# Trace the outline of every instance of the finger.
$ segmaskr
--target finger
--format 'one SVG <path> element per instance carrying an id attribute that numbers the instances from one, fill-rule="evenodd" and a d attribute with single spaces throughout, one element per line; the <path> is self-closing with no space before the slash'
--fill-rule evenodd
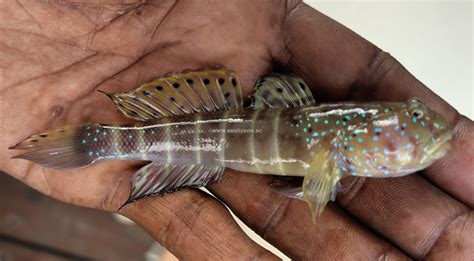
<path id="1" fill-rule="evenodd" d="M 345 259 L 378 260 L 383 257 L 400 259 L 407 258 L 400 251 L 386 242 L 381 238 L 366 230 L 354 220 L 332 205 L 327 208 L 317 222 L 313 225 L 309 209 L 305 202 L 284 197 L 271 190 L 268 186 L 271 177 L 267 176 L 250 174 L 228 170 L 221 181 L 209 187 L 210 190 L 230 207 L 234 213 L 262 237 L 292 258 L 297 259 L 306 259 L 327 260 L 332 259 L 341 260 Z"/>
<path id="2" fill-rule="evenodd" d="M 121 213 L 135 221 L 154 237 L 160 243 L 180 259 L 209 260 L 277 259 L 275 256 L 248 238 L 235 222 L 225 207 L 212 197 L 198 190 L 185 189 L 177 193 L 173 193 L 163 197 L 153 197 L 128 205 L 122 209 Z"/>
<path id="3" fill-rule="evenodd" d="M 472 214 L 472 210 L 446 194 L 418 175 L 414 175 L 393 179 L 358 179 L 355 183 L 348 179 L 342 180 L 343 188 L 349 192 L 338 196 L 338 203 L 353 216 L 369 226 L 378 233 L 392 242 L 411 256 L 417 258 L 423 258 L 430 252 L 442 251 L 457 242 L 464 246 L 463 239 L 473 231 L 468 229 L 462 231 L 460 227 L 474 227 L 474 219 L 468 217 Z M 473 249 L 461 248 L 451 258 L 456 259 Z M 438 242 L 443 238 L 444 242 L 441 246 Z"/>
<path id="4" fill-rule="evenodd" d="M 276 58 L 281 64 L 289 64 L 295 73 L 304 77 L 315 90 L 316 97 L 323 97 L 330 100 L 359 99 L 368 99 L 404 101 L 413 96 L 419 97 L 436 110 L 444 114 L 454 129 L 455 148 L 449 155 L 438 162 L 425 173 L 435 183 L 444 190 L 474 208 L 474 179 L 471 178 L 474 150 L 472 135 L 474 128 L 472 121 L 459 115 L 456 110 L 431 91 L 415 78 L 393 58 L 388 54 L 381 51 L 372 44 L 338 23 L 311 8 L 305 4 L 299 4 L 290 8 L 283 26 L 283 33 L 285 41 L 285 47 Z"/>

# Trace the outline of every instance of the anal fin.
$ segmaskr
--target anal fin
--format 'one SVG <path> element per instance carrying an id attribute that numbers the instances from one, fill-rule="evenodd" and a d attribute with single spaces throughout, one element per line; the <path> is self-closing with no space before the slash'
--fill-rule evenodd
<path id="1" fill-rule="evenodd" d="M 210 183 L 218 181 L 224 172 L 224 168 L 217 166 L 191 165 L 165 165 L 157 164 L 152 162 L 135 172 L 131 179 L 132 185 L 132 191 L 127 204 L 146 197 L 156 195 L 164 195 L 186 187 L 193 187 L 195 188 L 205 186 Z"/>

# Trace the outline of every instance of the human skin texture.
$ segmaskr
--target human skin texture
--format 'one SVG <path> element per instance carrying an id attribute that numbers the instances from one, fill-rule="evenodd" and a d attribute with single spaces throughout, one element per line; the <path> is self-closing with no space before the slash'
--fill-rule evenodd
<path id="1" fill-rule="evenodd" d="M 130 191 L 130 177 L 144 162 L 108 162 L 77 170 L 61 171 L 44 168 L 26 161 L 9 159 L 18 153 L 7 149 L 30 135 L 60 126 L 93 123 L 119 124 L 128 122 L 98 90 L 112 93 L 127 90 L 168 72 L 199 68 L 219 64 L 231 69 L 239 75 L 245 96 L 249 95 L 256 78 L 275 68 L 301 76 L 311 88 L 318 102 L 351 100 L 403 101 L 415 96 L 445 116 L 454 130 L 453 149 L 450 154 L 419 174 L 390 179 L 350 178 L 344 180 L 343 189 L 335 203 L 330 203 L 316 223 L 312 224 L 311 215 L 306 203 L 279 195 L 267 185 L 273 178 L 228 170 L 220 182 L 207 187 L 220 201 L 198 190 L 187 189 L 162 197 L 152 197 L 126 206 L 118 212 L 135 221 L 179 258 L 209 259 L 252 258 L 277 259 L 274 255 L 253 242 L 236 224 L 222 202 L 262 237 L 292 258 L 326 260 L 330 259 L 427 258 L 466 260 L 474 258 L 474 196 L 473 160 L 474 152 L 474 124 L 422 84 L 392 57 L 348 29 L 299 1 L 229 1 L 223 2 L 183 1 L 92 1 L 4 1 L 0 2 L 0 63 L 2 79 L 0 87 L 0 169 L 47 195 L 73 204 L 116 212 L 128 198 Z"/>

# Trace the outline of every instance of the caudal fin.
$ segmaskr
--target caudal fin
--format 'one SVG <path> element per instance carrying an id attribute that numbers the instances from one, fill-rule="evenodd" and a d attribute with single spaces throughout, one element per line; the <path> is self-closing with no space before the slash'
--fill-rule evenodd
<path id="1" fill-rule="evenodd" d="M 83 137 L 87 132 L 87 128 L 91 129 L 91 126 L 81 126 L 77 127 L 66 127 L 57 129 L 49 132 L 33 135 L 9 149 L 24 150 L 27 152 L 14 156 L 13 158 L 25 159 L 46 167 L 58 169 L 68 169 L 86 166 L 91 164 L 99 158 L 100 155 L 92 154 L 90 148 L 90 143 Z"/>

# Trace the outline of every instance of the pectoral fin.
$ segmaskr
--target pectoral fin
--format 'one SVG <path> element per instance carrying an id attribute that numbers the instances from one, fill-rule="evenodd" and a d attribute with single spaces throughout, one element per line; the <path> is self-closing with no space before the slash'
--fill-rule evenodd
<path id="1" fill-rule="evenodd" d="M 329 151 L 319 153 L 311 164 L 304 179 L 302 189 L 303 187 L 303 197 L 310 207 L 314 222 L 318 218 L 323 211 L 329 200 L 334 200 L 337 192 L 338 182 L 340 178 L 340 171 L 336 168 L 334 160 L 332 160 L 332 153 Z"/>

